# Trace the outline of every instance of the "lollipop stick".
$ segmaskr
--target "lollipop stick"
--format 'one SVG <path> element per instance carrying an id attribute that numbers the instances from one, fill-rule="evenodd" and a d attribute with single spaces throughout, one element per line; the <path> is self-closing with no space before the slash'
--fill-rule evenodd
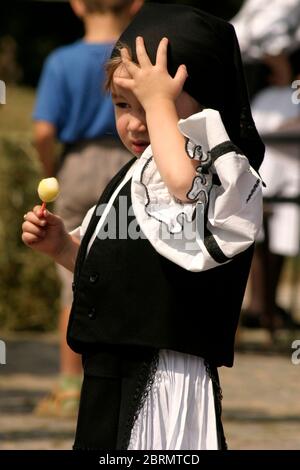
<path id="1" fill-rule="evenodd" d="M 46 208 L 46 202 L 43 202 L 41 208 L 41 213 L 40 211 L 41 217 L 43 215 L 44 211 Z"/>

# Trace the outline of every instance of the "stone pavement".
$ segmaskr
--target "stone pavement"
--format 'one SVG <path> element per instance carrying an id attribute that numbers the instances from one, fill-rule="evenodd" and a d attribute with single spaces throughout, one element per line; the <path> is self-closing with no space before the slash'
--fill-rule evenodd
<path id="1" fill-rule="evenodd" d="M 293 365 L 291 361 L 291 341 L 300 338 L 300 331 L 280 334 L 275 344 L 271 342 L 266 332 L 244 330 L 239 333 L 235 366 L 231 369 L 221 367 L 220 374 L 223 391 L 223 420 L 228 443 L 230 449 L 300 449 L 300 365 Z M 0 338 L 6 342 L 7 354 L 7 365 L 0 365 L 0 449 L 71 449 L 76 421 L 71 419 L 43 418 L 32 415 L 32 411 L 36 403 L 55 384 L 58 364 L 58 347 L 57 338 L 53 335 L 18 334 Z"/>
<path id="2" fill-rule="evenodd" d="M 223 422 L 229 449 L 292 450 L 300 449 L 300 402 L 299 398 L 300 386 L 300 364 L 294 365 L 291 361 L 291 355 L 292 349 L 287 348 L 284 355 L 273 352 L 240 352 L 236 354 L 235 363 L 233 369 L 221 368 L 220 375 L 223 392 Z M 300 340 L 300 330 L 297 336 Z"/>

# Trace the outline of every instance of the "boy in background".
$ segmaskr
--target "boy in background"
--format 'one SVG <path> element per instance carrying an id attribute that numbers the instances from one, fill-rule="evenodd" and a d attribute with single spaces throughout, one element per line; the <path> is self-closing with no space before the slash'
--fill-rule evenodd
<path id="1" fill-rule="evenodd" d="M 95 204 L 104 188 L 113 176 L 131 157 L 118 139 L 115 127 L 114 113 L 110 95 L 104 92 L 105 64 L 117 39 L 144 2 L 143 0 L 71 0 L 70 4 L 75 14 L 83 21 L 85 33 L 83 38 L 71 44 L 57 49 L 50 54 L 44 65 L 38 88 L 34 114 L 34 142 L 46 177 L 57 175 L 60 185 L 60 196 L 56 204 L 55 212 L 65 219 L 67 230 L 71 231 L 80 224 L 86 211 Z M 39 403 L 36 412 L 41 415 L 71 416 L 77 413 L 81 380 L 81 357 L 70 350 L 66 342 L 66 330 L 72 299 L 72 274 L 58 265 L 58 272 L 62 283 L 61 298 L 61 311 L 59 320 L 60 342 L 60 377 L 56 389 Z M 58 161 L 55 154 L 55 145 L 57 141 L 63 144 L 63 151 Z"/>

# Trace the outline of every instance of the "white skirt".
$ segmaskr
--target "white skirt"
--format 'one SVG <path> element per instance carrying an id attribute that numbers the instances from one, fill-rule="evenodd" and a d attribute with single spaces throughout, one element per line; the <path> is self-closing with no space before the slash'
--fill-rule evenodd
<path id="1" fill-rule="evenodd" d="M 135 450 L 218 450 L 218 445 L 215 409 L 212 383 L 205 366 L 203 358 L 168 350 L 161 350 L 159 354 L 159 361 L 153 384 L 149 393 L 133 427 L 128 449 Z"/>

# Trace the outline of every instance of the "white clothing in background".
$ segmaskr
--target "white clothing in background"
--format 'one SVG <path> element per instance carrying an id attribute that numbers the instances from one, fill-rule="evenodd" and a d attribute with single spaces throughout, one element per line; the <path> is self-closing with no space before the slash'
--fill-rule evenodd
<path id="1" fill-rule="evenodd" d="M 300 0 L 246 0 L 238 13 L 231 21 L 236 31 L 240 46 L 241 53 L 245 61 L 258 60 L 262 58 L 264 54 L 275 55 L 282 53 L 288 53 L 300 46 Z"/>
<path id="2" fill-rule="evenodd" d="M 263 189 L 263 195 L 267 197 L 277 196 L 288 197 L 294 197 L 300 195 L 300 139 L 299 143 L 266 145 L 266 151 L 264 160 L 260 169 L 260 173 L 267 187 Z M 290 87 L 269 87 L 259 92 L 252 102 L 252 113 L 257 129 L 261 134 L 274 132 L 288 119 L 299 117 L 300 107 L 292 101 L 292 94 L 294 90 Z M 299 244 L 300 208 L 294 203 L 277 203 L 270 205 L 271 213 L 268 224 L 269 236 L 269 247 L 271 252 L 286 256 L 295 256 L 299 251 Z M 264 234 L 262 230 L 257 240 L 263 240 Z"/>

